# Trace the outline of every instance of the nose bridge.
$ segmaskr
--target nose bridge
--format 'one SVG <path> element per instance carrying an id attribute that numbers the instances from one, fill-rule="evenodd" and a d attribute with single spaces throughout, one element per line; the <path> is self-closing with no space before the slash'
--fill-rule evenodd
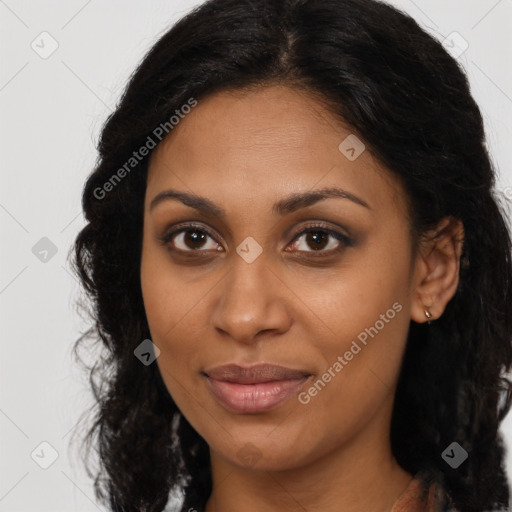
<path id="1" fill-rule="evenodd" d="M 213 317 L 215 327 L 229 334 L 240 341 L 250 341 L 259 331 L 276 329 L 280 330 L 285 329 L 289 320 L 282 295 L 276 287 L 276 281 L 279 282 L 268 267 L 265 255 L 261 254 L 252 261 L 241 256 L 237 253 L 232 255 L 233 259 L 228 272 L 219 291 L 221 296 L 217 302 Z M 239 249 L 247 248 L 241 243 Z M 279 287 L 283 286 L 280 282 Z"/>
<path id="2" fill-rule="evenodd" d="M 230 271 L 226 278 L 222 301 L 224 308 L 233 318 L 237 317 L 256 320 L 260 313 L 258 312 L 267 307 L 267 302 L 269 298 L 266 293 L 269 286 L 269 274 L 263 254 L 250 263 L 238 254 L 235 254 L 231 263 Z"/>

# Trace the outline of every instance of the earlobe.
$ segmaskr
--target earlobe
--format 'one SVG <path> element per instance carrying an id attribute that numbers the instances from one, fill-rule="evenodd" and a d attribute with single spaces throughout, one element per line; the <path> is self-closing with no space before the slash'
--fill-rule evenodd
<path id="1" fill-rule="evenodd" d="M 411 319 L 418 323 L 431 322 L 439 318 L 443 313 L 448 303 L 456 293 L 459 281 L 460 262 L 464 237 L 464 229 L 461 221 L 447 216 L 438 225 L 435 229 L 425 234 L 422 240 L 415 264 L 417 269 L 415 276 L 413 295 L 413 301 L 411 309 Z"/>

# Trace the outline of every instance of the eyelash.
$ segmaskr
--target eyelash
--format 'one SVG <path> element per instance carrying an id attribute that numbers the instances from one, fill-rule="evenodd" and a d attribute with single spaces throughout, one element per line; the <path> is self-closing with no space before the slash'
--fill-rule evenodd
<path id="1" fill-rule="evenodd" d="M 339 253 L 345 248 L 354 245 L 351 238 L 341 233 L 330 228 L 325 224 L 320 221 L 315 224 L 308 226 L 293 237 L 292 243 L 304 236 L 312 232 L 323 232 L 337 240 L 341 243 L 339 247 L 325 251 L 321 249 L 318 251 L 296 251 L 300 253 L 305 253 L 312 256 L 313 258 L 333 256 L 334 254 Z M 206 235 L 215 240 L 215 237 L 206 229 L 203 226 L 195 224 L 177 225 L 170 231 L 157 238 L 163 246 L 168 246 L 168 250 L 181 253 L 194 253 L 195 256 L 211 252 L 211 250 L 192 249 L 188 250 L 177 249 L 169 247 L 169 243 L 173 237 L 184 232 L 195 230 Z"/>

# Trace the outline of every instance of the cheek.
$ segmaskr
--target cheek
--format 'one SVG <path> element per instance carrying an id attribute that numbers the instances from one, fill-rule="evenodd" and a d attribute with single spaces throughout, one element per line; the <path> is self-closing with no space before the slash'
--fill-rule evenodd
<path id="1" fill-rule="evenodd" d="M 179 376 L 179 372 L 182 367 L 179 360 L 187 358 L 184 352 L 188 345 L 175 335 L 179 332 L 180 323 L 187 319 L 187 313 L 191 308 L 194 297 L 190 297 L 190 292 L 180 290 L 178 279 L 169 272 L 168 267 L 162 257 L 155 250 L 143 250 L 141 262 L 141 287 L 145 311 L 153 343 L 157 346 L 160 351 L 157 362 L 163 378 L 169 390 L 174 387 L 173 380 Z"/>
<path id="2" fill-rule="evenodd" d="M 342 444 L 357 435 L 373 417 L 393 396 L 406 343 L 409 322 L 406 309 L 399 300 L 382 308 L 377 304 L 368 304 L 363 313 L 356 311 L 357 316 L 347 314 L 339 323 L 338 336 L 324 336 L 316 348 L 317 353 L 322 355 L 325 367 L 299 396 L 300 406 L 304 410 L 301 414 L 302 432 L 301 443 L 316 445 L 317 453 L 328 453 L 334 443 Z M 380 427 L 387 429 L 385 421 Z M 307 421 L 313 416 L 315 421 Z"/>
<path id="3" fill-rule="evenodd" d="M 316 353 L 321 354 L 324 365 L 318 384 L 306 391 L 302 402 L 316 402 L 315 408 L 329 415 L 333 404 L 346 404 L 363 413 L 367 406 L 369 411 L 387 396 L 397 379 L 410 325 L 408 268 L 410 264 L 408 245 L 404 241 L 390 245 L 384 237 L 371 243 L 372 247 L 360 252 L 344 266 L 334 279 L 326 279 L 323 286 L 302 285 L 301 296 L 308 297 L 307 304 L 312 312 L 309 337 Z M 331 421 L 343 421 L 343 412 L 338 418 L 335 411 Z"/>
<path id="4" fill-rule="evenodd" d="M 149 248 L 143 251 L 141 262 L 141 287 L 146 315 L 153 343 L 157 346 L 160 352 L 156 362 L 167 389 L 180 410 L 187 416 L 194 401 L 191 397 L 197 395 L 197 388 L 200 384 L 201 357 L 204 353 L 202 345 L 207 337 L 205 318 L 209 318 L 206 310 L 208 293 L 212 291 L 212 279 L 198 277 L 191 282 L 184 274 L 172 269 L 165 252 Z"/>
<path id="5" fill-rule="evenodd" d="M 151 247 L 143 249 L 141 261 L 141 287 L 146 315 L 151 332 L 154 338 L 162 342 L 173 336 L 173 332 L 184 322 L 191 325 L 191 313 L 193 315 L 202 298 L 208 293 L 209 285 L 200 279 L 193 282 L 184 279 L 183 275 L 173 267 L 165 251 Z"/>
<path id="6" fill-rule="evenodd" d="M 408 327 L 409 321 L 407 315 L 409 288 L 408 274 L 409 262 L 406 251 L 402 251 L 400 247 L 394 247 L 392 252 L 383 245 L 375 244 L 373 248 L 355 253 L 333 274 L 314 279 L 298 279 L 293 282 L 294 291 L 304 304 L 303 308 L 310 329 L 313 324 L 323 336 L 309 336 L 312 341 L 322 339 L 322 344 L 332 356 L 333 351 L 341 354 L 350 347 L 351 341 L 358 338 L 363 342 L 371 337 L 369 331 L 375 335 L 377 329 L 380 339 L 385 338 L 394 339 Z M 323 350 L 319 343 L 317 348 Z"/>

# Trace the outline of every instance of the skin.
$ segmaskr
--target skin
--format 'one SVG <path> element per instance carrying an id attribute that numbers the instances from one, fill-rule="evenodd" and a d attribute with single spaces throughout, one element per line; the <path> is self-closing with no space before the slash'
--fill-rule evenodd
<path id="1" fill-rule="evenodd" d="M 445 218 L 438 226 L 436 240 L 423 244 L 413 259 L 405 192 L 395 177 L 366 150 L 354 161 L 349 161 L 337 147 L 351 132 L 308 93 L 276 85 L 249 91 L 221 92 L 201 100 L 154 151 L 149 166 L 145 204 L 141 286 L 152 339 L 161 352 L 156 361 L 169 392 L 185 417 L 209 445 L 212 464 L 213 490 L 206 507 L 207 512 L 338 511 L 342 502 L 344 512 L 388 511 L 413 478 L 398 465 L 391 452 L 389 437 L 392 406 L 410 322 L 426 322 L 425 308 L 437 319 L 455 293 L 458 284 L 462 226 Z M 270 363 L 309 371 L 313 376 L 301 389 L 305 391 L 347 351 L 359 334 L 382 318 L 395 302 L 402 307 L 354 357 L 305 405 L 294 397 L 272 410 L 254 415 L 229 412 L 215 400 L 202 373 L 205 368 L 234 362 L 243 365 Z M 293 193 L 314 191 L 326 187 L 340 187 L 366 201 L 368 208 L 344 198 L 327 198 L 281 217 L 271 211 L 273 203 Z M 167 188 L 203 196 L 227 210 L 224 218 L 202 213 L 176 199 L 163 201 L 150 210 L 151 199 Z M 178 233 L 166 246 L 157 239 L 181 222 L 193 222 L 212 234 L 198 241 Z M 329 236 L 320 250 L 303 230 L 318 222 L 327 223 L 328 228 L 351 237 L 350 245 Z M 235 251 L 250 236 L 262 247 L 262 253 L 250 264 Z M 342 250 L 322 258 L 314 255 L 338 247 Z M 242 458 L 239 451 L 249 450 L 254 456 Z"/>

